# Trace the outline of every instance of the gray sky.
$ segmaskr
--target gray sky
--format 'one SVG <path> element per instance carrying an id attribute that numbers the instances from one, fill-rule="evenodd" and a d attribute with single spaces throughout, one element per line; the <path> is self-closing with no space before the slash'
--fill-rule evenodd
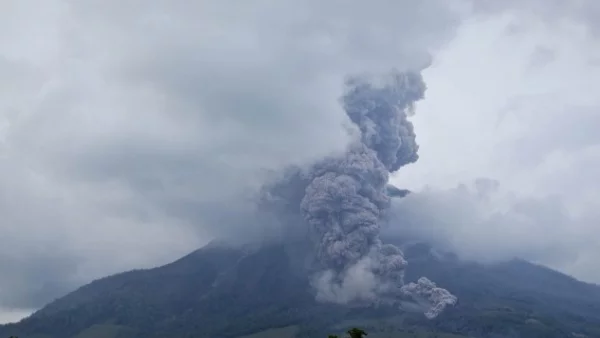
<path id="1" fill-rule="evenodd" d="M 424 73 L 429 89 L 414 118 L 421 161 L 402 170 L 393 181 L 400 186 L 418 190 L 428 185 L 430 190 L 397 208 L 410 208 L 411 234 L 426 237 L 470 257 L 503 258 L 518 254 L 592 281 L 600 282 L 595 255 L 600 254 L 600 227 L 595 223 L 600 185 L 596 168 L 600 162 L 598 101 L 595 94 L 600 64 L 594 1 L 504 1 L 477 1 L 474 8 L 466 0 L 268 1 L 238 2 L 165 0 L 149 4 L 140 0 L 0 0 L 0 167 L 0 233 L 5 241 L 0 249 L 0 294 L 1 320 L 10 320 L 92 279 L 126 269 L 163 264 L 219 235 L 251 235 L 256 228 L 245 222 L 249 195 L 269 171 L 293 163 L 303 163 L 344 146 L 346 117 L 337 105 L 344 77 L 351 73 L 411 67 L 433 63 Z M 481 177 L 498 180 L 500 188 L 487 197 L 455 188 Z"/>
<path id="2" fill-rule="evenodd" d="M 437 55 L 437 61 L 426 72 L 426 80 L 429 87 L 427 98 L 418 108 L 418 115 L 413 119 L 421 147 L 421 157 L 418 163 L 403 170 L 395 178 L 395 184 L 418 190 L 428 185 L 427 193 L 413 196 L 403 203 L 398 203 L 398 212 L 406 221 L 396 231 L 407 231 L 445 246 L 467 258 L 489 260 L 504 259 L 517 256 L 548 265 L 587 281 L 600 282 L 600 270 L 595 258 L 600 255 L 600 198 L 600 177 L 597 169 L 600 165 L 600 116 L 598 96 L 594 94 L 600 75 L 598 60 L 600 50 L 595 29 L 577 13 L 567 17 L 540 16 L 520 11 L 516 17 L 509 12 L 482 20 L 470 20 L 460 28 L 456 38 Z M 496 181 L 497 189 L 479 194 L 475 185 L 476 178 L 488 178 Z M 460 189 L 459 184 L 465 184 L 468 189 Z"/>

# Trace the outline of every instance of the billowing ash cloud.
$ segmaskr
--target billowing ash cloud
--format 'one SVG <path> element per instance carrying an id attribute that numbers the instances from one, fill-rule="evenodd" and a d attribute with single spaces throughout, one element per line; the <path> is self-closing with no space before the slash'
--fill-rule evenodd
<path id="1" fill-rule="evenodd" d="M 375 151 L 378 159 L 390 173 L 405 165 L 414 162 L 418 159 L 416 139 L 412 123 L 407 120 L 407 114 L 413 111 L 415 102 L 423 98 L 426 87 L 420 74 L 412 73 L 400 73 L 394 72 L 389 76 L 379 80 L 383 83 L 376 85 L 358 76 L 347 81 L 348 93 L 343 97 L 344 107 L 348 116 L 359 128 L 361 132 L 361 141 L 367 147 Z"/>
<path id="2" fill-rule="evenodd" d="M 286 219 L 294 224 L 308 224 L 308 234 L 315 248 L 316 267 L 313 282 L 319 300 L 342 303 L 353 302 L 381 302 L 394 301 L 400 297 L 413 295 L 421 301 L 424 294 L 438 295 L 443 290 L 445 297 L 432 296 L 426 299 L 430 304 L 426 315 L 431 318 L 437 316 L 447 304 L 455 304 L 456 298 L 449 293 L 424 279 L 414 286 L 410 284 L 404 287 L 404 270 L 407 264 L 400 249 L 392 245 L 382 243 L 380 236 L 380 222 L 390 205 L 390 196 L 407 193 L 388 185 L 389 174 L 418 159 L 415 135 L 412 123 L 406 118 L 412 113 L 415 102 L 423 98 L 425 85 L 419 73 L 401 73 L 396 71 L 384 77 L 373 79 L 355 77 L 348 80 L 346 93 L 342 98 L 343 106 L 349 118 L 360 129 L 360 137 L 348 146 L 345 153 L 320 160 L 307 169 L 291 168 L 281 181 L 276 182 L 265 190 L 268 202 L 282 209 L 285 214 L 302 216 L 296 220 Z"/>
<path id="3" fill-rule="evenodd" d="M 425 316 L 430 319 L 437 317 L 445 308 L 446 306 L 455 304 L 458 299 L 447 290 L 436 286 L 436 284 L 425 277 L 420 277 L 416 283 L 412 282 L 405 285 L 401 288 L 401 292 L 421 303 L 426 307 Z M 431 306 L 428 309 L 427 306 Z"/>

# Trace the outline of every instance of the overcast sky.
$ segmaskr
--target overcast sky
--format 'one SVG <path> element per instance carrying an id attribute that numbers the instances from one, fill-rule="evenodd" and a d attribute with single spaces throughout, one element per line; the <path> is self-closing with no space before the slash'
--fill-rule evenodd
<path id="1" fill-rule="evenodd" d="M 344 77 L 354 73 L 429 66 L 423 74 L 429 88 L 413 119 L 422 156 L 418 163 L 402 169 L 393 180 L 399 186 L 424 191 L 394 207 L 408 220 L 396 226 L 453 250 L 467 258 L 501 259 L 518 256 L 543 263 L 589 281 L 600 282 L 600 270 L 594 260 L 600 253 L 600 226 L 596 224 L 600 211 L 600 132 L 600 98 L 594 91 L 600 83 L 599 27 L 594 26 L 600 7 L 596 1 L 523 0 L 517 1 L 475 1 L 475 7 L 468 0 L 272 1 L 171 0 L 147 2 L 139 0 L 0 0 L 0 233 L 4 241 L 0 249 L 0 321 L 11 320 L 92 279 L 122 270 L 163 264 L 219 236 L 252 233 L 252 226 L 243 223 L 249 197 L 268 172 L 292 163 L 304 163 L 346 145 L 346 118 L 338 105 Z M 457 188 L 461 183 L 471 187 L 478 178 L 494 179 L 498 188 L 484 191 Z"/>

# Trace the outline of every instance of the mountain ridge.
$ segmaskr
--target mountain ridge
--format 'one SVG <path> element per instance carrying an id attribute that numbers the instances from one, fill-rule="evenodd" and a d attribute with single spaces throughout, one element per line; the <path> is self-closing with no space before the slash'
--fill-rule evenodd
<path id="1" fill-rule="evenodd" d="M 298 271 L 298 266 L 291 263 L 293 256 L 283 245 L 275 244 L 240 248 L 214 243 L 197 250 L 171 263 L 155 268 L 129 271 L 98 279 L 54 301 L 19 323 L 0 326 L 0 336 L 17 335 L 21 337 L 68 338 L 92 332 L 98 337 L 98 328 L 110 333 L 106 338 L 163 337 L 238 337 L 278 327 L 298 326 L 295 337 L 316 337 L 334 329 L 344 322 L 360 322 L 400 317 L 391 324 L 399 332 L 420 330 L 476 337 L 572 337 L 574 332 L 589 337 L 600 337 L 600 287 L 583 282 L 545 267 L 518 260 L 489 265 L 461 261 L 452 257 L 439 258 L 425 245 L 413 245 L 404 251 L 411 267 L 406 272 L 406 281 L 412 281 L 422 276 L 429 277 L 458 296 L 458 304 L 446 310 L 440 317 L 430 321 L 421 314 L 386 306 L 358 308 L 316 302 L 305 274 Z"/>

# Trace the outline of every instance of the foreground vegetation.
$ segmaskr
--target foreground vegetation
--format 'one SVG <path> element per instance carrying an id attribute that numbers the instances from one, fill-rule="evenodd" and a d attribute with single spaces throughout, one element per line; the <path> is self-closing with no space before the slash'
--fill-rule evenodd
<path id="1" fill-rule="evenodd" d="M 353 328 L 347 331 L 347 333 L 349 338 L 362 338 L 368 334 L 363 330 L 358 328 Z M 328 338 L 340 338 L 336 335 L 329 335 Z"/>

